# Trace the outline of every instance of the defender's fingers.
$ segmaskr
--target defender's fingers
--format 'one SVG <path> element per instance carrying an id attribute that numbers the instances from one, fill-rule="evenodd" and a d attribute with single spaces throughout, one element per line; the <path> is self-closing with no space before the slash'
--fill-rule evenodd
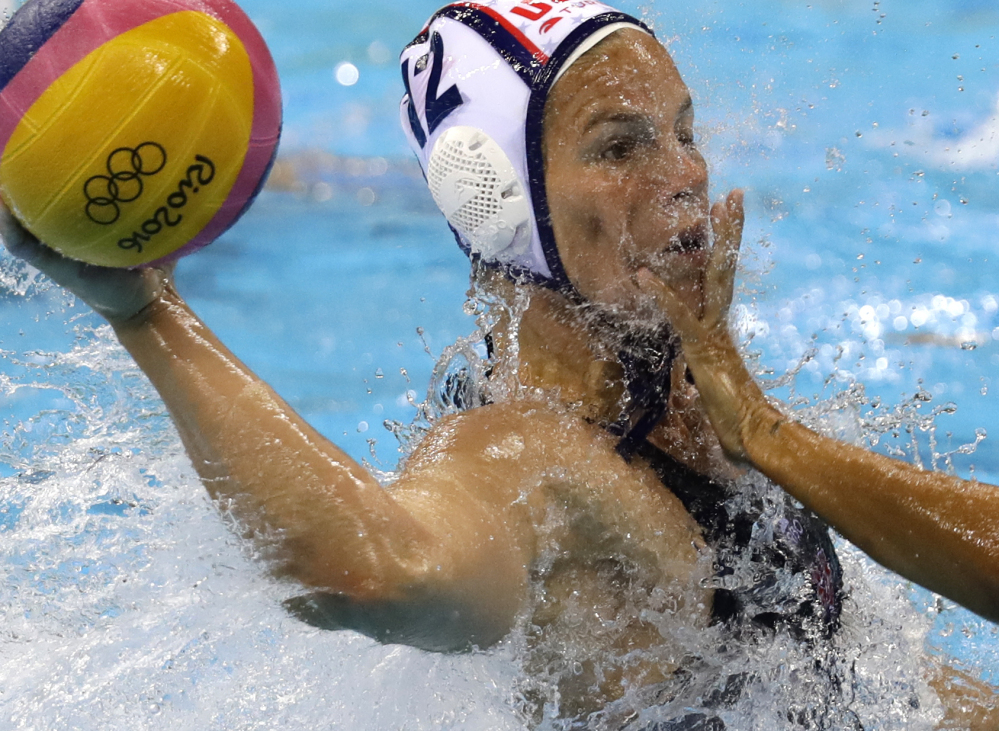
<path id="1" fill-rule="evenodd" d="M 743 191 L 739 190 L 732 190 L 725 200 L 717 202 L 712 209 L 712 225 L 714 236 L 714 243 L 712 251 L 711 266 L 712 270 L 719 273 L 734 272 L 737 263 L 738 253 L 741 243 L 744 222 Z"/>
<path id="2" fill-rule="evenodd" d="M 637 287 L 645 294 L 652 297 L 666 316 L 675 331 L 683 341 L 693 342 L 698 339 L 702 328 L 699 318 L 690 309 L 670 288 L 647 269 L 643 268 L 636 273 L 634 280 Z"/>
<path id="3" fill-rule="evenodd" d="M 725 319 L 732 300 L 739 252 L 744 224 L 744 192 L 738 189 L 730 192 L 726 199 L 715 204 L 712 209 L 712 225 L 714 233 L 714 242 L 711 259 L 707 273 L 706 316 L 715 319 Z"/>

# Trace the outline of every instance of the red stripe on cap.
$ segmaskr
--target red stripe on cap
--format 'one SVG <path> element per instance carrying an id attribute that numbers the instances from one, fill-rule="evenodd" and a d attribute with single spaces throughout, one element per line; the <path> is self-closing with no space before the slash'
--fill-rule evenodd
<path id="1" fill-rule="evenodd" d="M 504 27 L 511 35 L 515 37 L 534 58 L 542 64 L 547 64 L 550 57 L 546 54 L 524 35 L 522 31 L 514 25 L 503 15 L 494 9 L 486 6 L 471 2 L 465 2 L 463 3 L 455 3 L 455 5 L 472 8 L 480 11 L 490 16 Z"/>

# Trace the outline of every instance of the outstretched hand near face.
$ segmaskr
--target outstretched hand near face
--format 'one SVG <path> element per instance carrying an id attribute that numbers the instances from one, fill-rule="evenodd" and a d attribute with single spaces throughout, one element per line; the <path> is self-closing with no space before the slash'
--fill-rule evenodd
<path id="1" fill-rule="evenodd" d="M 732 300 L 736 267 L 744 220 L 743 192 L 735 189 L 726 199 L 715 204 L 711 212 L 714 243 L 703 285 L 703 307 L 700 313 L 694 311 L 667 285 L 646 269 L 640 270 L 636 277 L 637 286 L 646 294 L 654 298 L 681 339 L 683 352 L 706 410 L 723 448 L 731 458 L 746 460 L 744 438 L 755 413 L 769 408 L 761 392 L 746 369 L 742 359 L 729 334 L 727 319 Z"/>
<path id="2" fill-rule="evenodd" d="M 159 296 L 170 279 L 173 267 L 159 268 L 151 267 L 133 270 L 95 266 L 65 257 L 40 242 L 17 221 L 4 205 L 0 202 L 0 236 L 9 253 L 35 267 L 88 304 L 113 325 L 124 323 L 138 314 Z"/>

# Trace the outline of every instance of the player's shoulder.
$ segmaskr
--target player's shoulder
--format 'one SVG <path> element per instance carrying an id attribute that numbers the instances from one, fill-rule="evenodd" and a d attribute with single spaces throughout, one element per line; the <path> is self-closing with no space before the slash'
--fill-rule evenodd
<path id="1" fill-rule="evenodd" d="M 577 443 L 606 442 L 613 446 L 613 439 L 606 431 L 583 417 L 580 412 L 555 401 L 542 398 L 526 398 L 500 403 L 492 403 L 449 416 L 438 423 L 434 430 L 453 439 L 455 446 L 466 444 L 474 445 L 519 437 L 539 448 L 551 447 L 564 448 Z"/>
<path id="2" fill-rule="evenodd" d="M 616 441 L 606 430 L 584 419 L 577 411 L 542 399 L 521 399 L 509 402 L 489 404 L 447 416 L 437 421 L 407 461 L 407 470 L 429 470 L 439 476 L 506 482 L 520 484 L 529 479 L 540 479 L 573 465 L 610 468 L 621 459 L 615 451 Z"/>

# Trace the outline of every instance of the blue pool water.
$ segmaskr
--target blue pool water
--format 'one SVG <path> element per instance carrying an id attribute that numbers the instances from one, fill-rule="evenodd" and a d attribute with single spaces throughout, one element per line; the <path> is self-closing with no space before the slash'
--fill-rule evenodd
<path id="1" fill-rule="evenodd" d="M 999 11 L 990 0 L 908 0 L 667 3 L 663 0 L 623 6 L 649 20 L 668 43 L 695 97 L 702 146 L 711 164 L 716 196 L 737 185 L 748 188 L 749 214 L 736 324 L 761 368 L 775 377 L 802 366 L 791 386 L 777 384 L 774 391 L 838 434 L 921 461 L 999 482 L 999 451 L 988 436 L 972 455 L 945 455 L 976 440 L 976 431 L 997 432 L 999 325 Z M 0 419 L 0 717 L 12 728 L 118 729 L 393 728 L 518 729 L 515 647 L 483 655 L 440 657 L 374 643 L 349 633 L 315 633 L 281 613 L 280 600 L 295 591 L 266 577 L 249 548 L 232 537 L 190 470 L 158 401 L 94 316 L 5 255 L 0 258 Z M 423 0 L 246 2 L 242 3 L 270 43 L 284 84 L 286 122 L 279 176 L 234 230 L 178 267 L 178 287 L 227 344 L 313 423 L 356 457 L 388 470 L 397 458 L 395 439 L 381 426 L 386 419 L 408 422 L 423 398 L 434 355 L 475 326 L 463 313 L 468 269 L 411 162 L 396 118 L 401 86 L 393 58 L 437 5 Z M 916 674 L 904 651 L 927 642 L 988 671 L 999 666 L 995 627 L 943 604 L 940 613 L 929 598 L 851 554 L 848 577 L 855 594 L 857 652 L 890 697 L 893 667 L 906 683 Z M 872 728 L 919 728 L 923 721 L 875 698 L 866 705 Z M 742 728 L 779 728 L 775 719 L 760 709 Z M 347 87 L 335 79 L 344 62 L 356 67 L 358 83 Z M 861 386 L 840 410 L 835 396 Z"/>

